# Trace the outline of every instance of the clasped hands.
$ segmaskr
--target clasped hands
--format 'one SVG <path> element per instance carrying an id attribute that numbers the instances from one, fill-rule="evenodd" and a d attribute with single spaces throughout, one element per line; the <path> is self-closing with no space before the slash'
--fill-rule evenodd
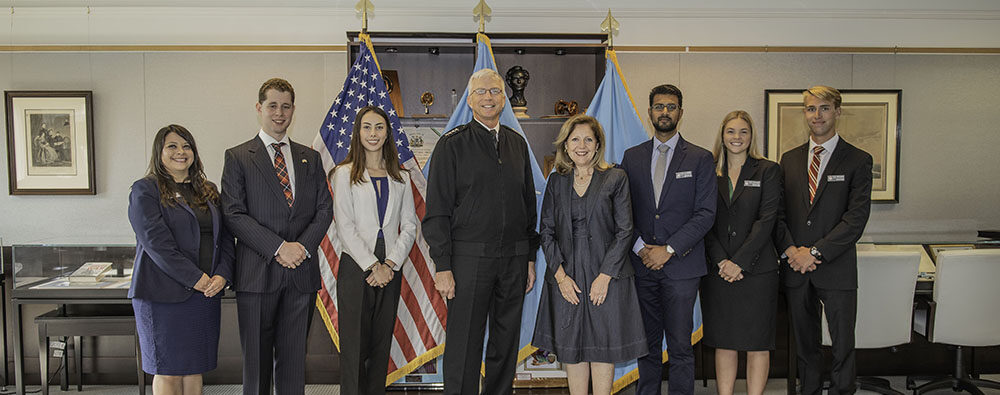
<path id="1" fill-rule="evenodd" d="M 667 250 L 665 246 L 645 244 L 643 248 L 641 248 L 637 254 L 642 260 L 642 263 L 651 270 L 660 270 L 672 256 Z"/>
<path id="2" fill-rule="evenodd" d="M 582 292 L 573 279 L 565 273 L 561 265 L 557 270 L 555 276 L 561 295 L 566 301 L 574 305 L 579 305 L 579 299 L 578 294 Z M 608 274 L 600 273 L 591 285 L 589 295 L 589 300 L 596 306 L 603 304 L 606 299 L 609 283 L 611 278 Z"/>
<path id="3" fill-rule="evenodd" d="M 804 274 L 816 270 L 821 261 L 812 255 L 809 247 L 801 246 L 800 247 L 790 246 L 785 252 L 788 263 L 794 271 Z"/>
<path id="4" fill-rule="evenodd" d="M 388 259 L 383 263 L 376 262 L 371 269 L 371 274 L 365 279 L 369 286 L 381 288 L 388 284 L 393 279 L 394 275 L 393 267 L 395 267 L 395 263 Z"/>
<path id="5" fill-rule="evenodd" d="M 719 262 L 718 266 L 719 268 L 718 274 L 726 281 L 730 283 L 743 279 L 742 269 L 735 263 L 728 259 L 724 259 L 723 261 Z"/>
<path id="6" fill-rule="evenodd" d="M 198 291 L 204 293 L 205 297 L 213 297 L 223 290 L 226 285 L 227 281 L 225 278 L 220 275 L 215 275 L 211 277 L 204 273 L 193 288 Z"/>
<path id="7" fill-rule="evenodd" d="M 278 263 L 282 266 L 289 269 L 296 269 L 308 256 L 307 251 L 303 245 L 297 242 L 292 242 L 284 241 L 281 245 L 275 258 Z"/>

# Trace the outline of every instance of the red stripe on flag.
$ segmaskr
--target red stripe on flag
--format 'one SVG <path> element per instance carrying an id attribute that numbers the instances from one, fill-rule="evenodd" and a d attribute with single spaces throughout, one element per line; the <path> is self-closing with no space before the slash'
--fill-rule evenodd
<path id="1" fill-rule="evenodd" d="M 417 355 L 404 328 L 402 323 L 397 314 L 397 319 L 394 327 L 393 334 L 400 349 L 405 359 L 408 361 L 415 359 Z M 405 285 L 405 280 L 402 284 Z"/>
<path id="2" fill-rule="evenodd" d="M 324 282 L 320 291 L 321 299 L 335 330 L 339 333 L 339 315 L 337 307 L 326 288 L 326 284 Z M 328 236 L 324 236 L 321 242 L 320 247 L 335 278 L 336 279 L 339 268 L 339 260 Z"/>
<path id="3" fill-rule="evenodd" d="M 445 301 L 437 291 L 434 285 L 434 273 L 430 272 L 427 262 L 425 258 L 418 247 L 414 245 L 410 253 L 410 257 L 414 268 L 422 282 L 426 295 L 443 326 L 446 327 L 447 313 L 447 306 Z M 423 199 L 416 187 L 411 183 L 418 218 L 423 218 L 425 214 L 425 207 Z"/>
<path id="4" fill-rule="evenodd" d="M 419 302 L 408 281 L 403 281 L 402 285 L 403 289 L 401 293 L 401 299 L 409 312 L 411 320 L 418 333 L 425 348 L 430 349 L 437 345 L 431 334 L 430 329 L 425 319 Z"/>

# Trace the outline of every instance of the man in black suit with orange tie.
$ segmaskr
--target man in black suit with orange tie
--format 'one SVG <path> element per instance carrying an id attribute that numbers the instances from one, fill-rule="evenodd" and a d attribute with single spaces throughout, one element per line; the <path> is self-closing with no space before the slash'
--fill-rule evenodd
<path id="1" fill-rule="evenodd" d="M 798 352 L 798 366 L 803 394 L 818 394 L 822 393 L 821 311 L 825 311 L 832 340 L 833 361 L 829 394 L 850 394 L 856 391 L 856 373 L 854 339 L 857 299 L 857 257 L 855 244 L 861 236 L 870 215 L 872 179 L 872 156 L 843 140 L 837 133 L 837 119 L 841 114 L 841 94 L 836 89 L 825 86 L 815 86 L 803 92 L 805 120 L 810 131 L 810 141 L 783 154 L 781 162 L 785 186 L 775 233 L 776 248 L 787 258 L 787 265 L 782 265 L 790 315 Z"/>
<path id="2" fill-rule="evenodd" d="M 316 295 L 321 283 L 317 260 L 317 249 L 332 220 L 332 200 L 319 154 L 309 147 L 290 141 L 286 133 L 294 112 L 294 90 L 287 81 L 274 77 L 260 86 L 256 108 L 261 129 L 254 138 L 226 151 L 222 181 L 222 200 L 226 224 L 237 239 L 233 286 L 237 293 L 237 303 L 243 360 L 243 394 L 270 394 L 273 381 L 276 394 L 300 394 L 304 393 L 306 341 Z"/>

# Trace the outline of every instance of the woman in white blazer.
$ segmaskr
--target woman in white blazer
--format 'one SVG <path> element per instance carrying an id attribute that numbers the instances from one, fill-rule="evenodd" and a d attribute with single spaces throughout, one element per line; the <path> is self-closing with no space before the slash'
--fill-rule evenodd
<path id="1" fill-rule="evenodd" d="M 336 232 L 341 252 L 337 281 L 338 320 L 340 337 L 341 394 L 384 394 L 391 340 L 400 293 L 401 278 L 396 274 L 406 261 L 415 239 L 418 221 L 414 206 L 409 174 L 400 167 L 387 114 L 377 107 L 369 106 L 359 110 L 354 124 L 348 156 L 331 172 Z"/>

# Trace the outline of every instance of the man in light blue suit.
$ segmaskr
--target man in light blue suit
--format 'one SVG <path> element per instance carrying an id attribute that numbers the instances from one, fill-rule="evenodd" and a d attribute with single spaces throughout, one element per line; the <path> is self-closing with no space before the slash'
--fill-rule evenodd
<path id="1" fill-rule="evenodd" d="M 715 217 L 717 188 L 712 153 L 684 140 L 676 130 L 683 114 L 681 90 L 672 85 L 660 85 L 652 89 L 649 96 L 649 117 L 655 132 L 654 138 L 628 149 L 622 159 L 622 167 L 628 175 L 631 189 L 635 240 L 630 258 L 636 273 L 635 280 L 650 354 L 638 360 L 639 371 L 638 394 L 659 394 L 662 377 L 661 345 L 665 334 L 669 358 L 669 394 L 693 394 L 694 378 L 694 358 L 691 340 L 693 313 L 700 279 L 707 271 L 703 237 L 712 227 Z"/>

